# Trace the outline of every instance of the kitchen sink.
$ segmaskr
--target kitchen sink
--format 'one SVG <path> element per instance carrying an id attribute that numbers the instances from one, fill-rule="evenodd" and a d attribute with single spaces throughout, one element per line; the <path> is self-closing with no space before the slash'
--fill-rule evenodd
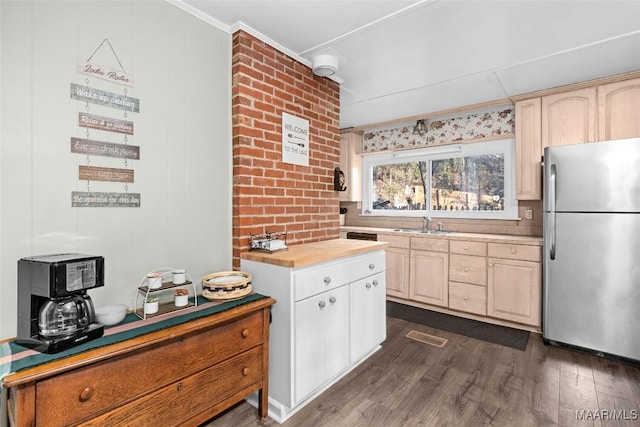
<path id="1" fill-rule="evenodd" d="M 438 230 L 427 230 L 420 229 L 402 228 L 396 228 L 392 230 L 397 232 L 416 233 L 424 234 L 441 235 L 446 235 L 452 233 L 452 231 Z"/>

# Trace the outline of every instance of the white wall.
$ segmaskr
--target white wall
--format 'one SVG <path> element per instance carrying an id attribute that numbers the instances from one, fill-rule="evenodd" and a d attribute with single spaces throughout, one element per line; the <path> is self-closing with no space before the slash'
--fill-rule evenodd
<path id="1" fill-rule="evenodd" d="M 89 291 L 97 306 L 112 302 L 133 304 L 137 284 L 148 271 L 158 267 L 185 268 L 196 281 L 209 272 L 231 269 L 231 36 L 163 1 L 4 1 L 0 2 L 1 103 L 0 108 L 0 340 L 16 335 L 17 274 L 16 263 L 21 257 L 50 253 L 77 252 L 105 256 L 105 287 Z M 85 155 L 70 153 L 70 137 L 85 137 L 85 129 L 78 126 L 78 113 L 84 111 L 85 103 L 70 98 L 70 83 L 85 84 L 86 76 L 77 72 L 77 62 L 86 60 L 106 37 L 111 43 L 125 70 L 134 76 L 134 87 L 128 89 L 128 95 L 140 99 L 140 113 L 127 113 L 136 130 L 127 143 L 140 146 L 140 160 L 129 160 L 129 167 L 135 171 L 135 181 L 127 191 L 141 194 L 141 208 L 71 208 L 71 191 L 86 191 L 86 181 L 78 181 L 78 166 L 87 164 Z M 91 61 L 112 68 L 119 68 L 108 46 L 103 46 Z M 91 166 L 124 168 L 124 159 L 91 156 Z M 91 191 L 124 192 L 123 183 L 91 182 Z M 91 139 L 123 143 L 123 134 L 91 130 Z M 123 119 L 123 111 L 91 104 L 89 113 Z M 90 86 L 123 94 L 123 86 L 93 78 Z"/>

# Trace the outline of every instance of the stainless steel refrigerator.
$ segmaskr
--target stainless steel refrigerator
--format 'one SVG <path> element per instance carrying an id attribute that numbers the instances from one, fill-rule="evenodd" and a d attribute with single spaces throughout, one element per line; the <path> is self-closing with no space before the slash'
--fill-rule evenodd
<path id="1" fill-rule="evenodd" d="M 544 148 L 544 224 L 543 335 L 545 342 L 574 346 L 604 354 L 640 361 L 640 138 Z"/>

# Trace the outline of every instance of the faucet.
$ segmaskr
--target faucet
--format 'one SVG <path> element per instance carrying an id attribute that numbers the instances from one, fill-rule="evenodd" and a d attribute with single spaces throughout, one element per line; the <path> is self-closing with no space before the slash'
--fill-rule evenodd
<path id="1" fill-rule="evenodd" d="M 432 220 L 432 218 L 430 217 L 423 217 L 423 231 L 429 231 L 429 225 Z"/>

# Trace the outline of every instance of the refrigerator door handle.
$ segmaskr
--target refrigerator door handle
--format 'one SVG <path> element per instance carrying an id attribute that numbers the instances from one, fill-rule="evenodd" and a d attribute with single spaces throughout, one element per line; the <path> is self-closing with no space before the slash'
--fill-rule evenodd
<path id="1" fill-rule="evenodd" d="M 556 249 L 555 241 L 556 239 L 555 221 L 556 209 L 556 164 L 550 164 L 549 183 L 549 191 L 548 195 L 549 201 L 549 210 L 550 208 L 549 217 L 549 245 L 550 259 L 555 261 Z"/>

